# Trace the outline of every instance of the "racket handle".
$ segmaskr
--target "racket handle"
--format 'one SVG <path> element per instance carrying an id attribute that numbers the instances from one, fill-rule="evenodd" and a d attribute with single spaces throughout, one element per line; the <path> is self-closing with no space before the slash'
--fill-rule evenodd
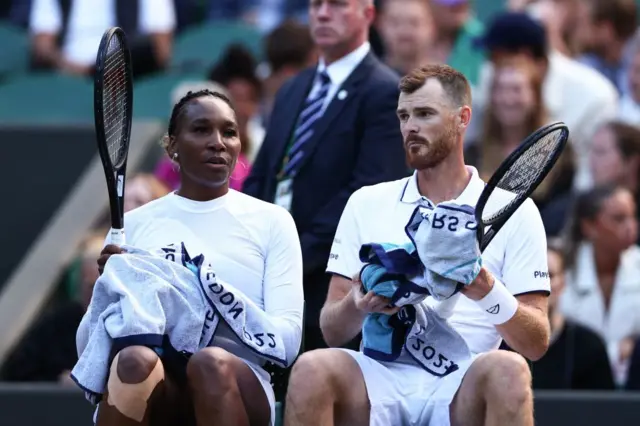
<path id="1" fill-rule="evenodd" d="M 111 228 L 110 233 L 110 243 L 119 246 L 125 245 L 125 241 L 126 243 L 124 229 L 117 229 Z"/>

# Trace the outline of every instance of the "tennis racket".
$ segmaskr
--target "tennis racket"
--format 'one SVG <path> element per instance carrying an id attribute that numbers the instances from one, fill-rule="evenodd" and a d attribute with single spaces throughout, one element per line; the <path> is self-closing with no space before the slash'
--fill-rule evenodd
<path id="1" fill-rule="evenodd" d="M 565 147 L 569 136 L 569 131 L 566 125 L 560 121 L 540 128 L 525 139 L 518 148 L 509 155 L 501 164 L 489 180 L 479 198 L 475 210 L 477 240 L 482 253 L 503 226 L 544 179 L 554 166 Z M 446 318 L 451 316 L 460 294 L 460 292 L 440 303 L 435 309 L 441 317 Z"/>
<path id="2" fill-rule="evenodd" d="M 119 246 L 125 244 L 124 223 L 124 192 L 127 160 L 132 120 L 133 94 L 132 72 L 130 52 L 125 33 L 121 28 L 114 27 L 107 30 L 103 35 L 97 54 L 94 84 L 94 110 L 95 126 L 98 149 L 103 166 L 106 180 L 109 199 L 111 223 L 110 238 L 111 243 Z"/>
<path id="3" fill-rule="evenodd" d="M 540 128 L 525 139 L 518 148 L 507 157 L 488 181 L 478 200 L 475 211 L 477 226 L 477 239 L 482 253 L 503 226 L 545 178 L 554 166 L 564 149 L 569 137 L 568 127 L 563 122 L 557 122 Z"/>

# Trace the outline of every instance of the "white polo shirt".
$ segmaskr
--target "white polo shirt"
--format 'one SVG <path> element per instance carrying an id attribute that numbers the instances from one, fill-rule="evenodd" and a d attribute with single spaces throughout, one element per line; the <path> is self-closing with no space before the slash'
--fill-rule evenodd
<path id="1" fill-rule="evenodd" d="M 405 232 L 405 227 L 416 207 L 422 203 L 433 204 L 419 193 L 416 173 L 412 177 L 361 188 L 351 196 L 340 219 L 328 263 L 327 271 L 350 279 L 359 273 L 364 264 L 359 259 L 360 246 L 367 243 L 381 243 L 404 244 L 411 242 Z M 532 200 L 527 199 L 505 225 L 482 254 L 483 265 L 515 295 L 537 291 L 550 292 L 545 231 L 539 212 Z M 472 353 L 482 353 L 499 347 L 502 338 L 474 301 L 461 295 L 449 321 L 452 326 L 465 340 Z M 471 176 L 469 184 L 455 202 L 475 206 L 484 186 L 475 168 L 467 166 Z M 439 303 L 432 298 L 428 298 L 423 302 L 433 306 Z"/>

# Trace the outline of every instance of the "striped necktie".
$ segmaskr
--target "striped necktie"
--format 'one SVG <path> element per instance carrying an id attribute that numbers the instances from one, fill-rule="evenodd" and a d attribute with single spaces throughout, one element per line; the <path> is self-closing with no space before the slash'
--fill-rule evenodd
<path id="1" fill-rule="evenodd" d="M 314 132 L 314 125 L 322 116 L 324 104 L 331 84 L 330 76 L 324 71 L 319 74 L 321 86 L 318 92 L 314 96 L 307 99 L 298 118 L 291 144 L 286 157 L 283 172 L 284 176 L 291 176 L 295 175 L 295 169 L 305 155 L 304 150 L 305 143 L 310 140 Z"/>

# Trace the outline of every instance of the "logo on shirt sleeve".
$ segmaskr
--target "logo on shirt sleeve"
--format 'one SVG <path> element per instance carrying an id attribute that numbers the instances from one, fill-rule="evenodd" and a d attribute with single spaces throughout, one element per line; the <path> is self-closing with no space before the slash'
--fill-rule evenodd
<path id="1" fill-rule="evenodd" d="M 534 274 L 534 278 L 543 278 L 541 279 L 550 278 L 549 273 L 545 271 L 535 271 Z"/>

